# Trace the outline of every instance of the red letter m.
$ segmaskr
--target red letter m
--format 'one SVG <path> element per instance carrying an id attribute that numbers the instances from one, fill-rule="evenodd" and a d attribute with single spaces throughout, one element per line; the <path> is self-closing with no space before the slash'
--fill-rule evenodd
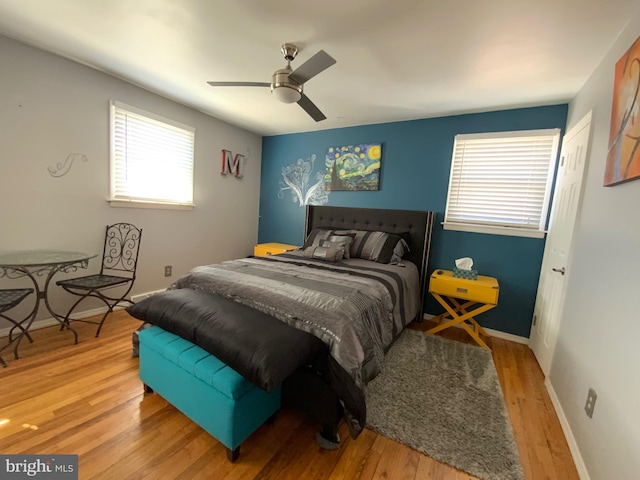
<path id="1" fill-rule="evenodd" d="M 222 165 L 221 174 L 225 175 L 228 173 L 234 174 L 237 178 L 241 178 L 243 174 L 244 155 L 236 154 L 234 159 L 231 151 L 226 150 L 222 149 Z"/>

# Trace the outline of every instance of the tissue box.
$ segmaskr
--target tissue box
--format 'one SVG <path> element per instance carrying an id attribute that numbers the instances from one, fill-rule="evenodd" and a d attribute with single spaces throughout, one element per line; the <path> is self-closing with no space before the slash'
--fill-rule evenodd
<path id="1" fill-rule="evenodd" d="M 472 269 L 470 270 L 462 270 L 456 267 L 453 268 L 452 276 L 456 278 L 460 278 L 472 280 L 477 280 L 478 275 L 477 271 Z"/>

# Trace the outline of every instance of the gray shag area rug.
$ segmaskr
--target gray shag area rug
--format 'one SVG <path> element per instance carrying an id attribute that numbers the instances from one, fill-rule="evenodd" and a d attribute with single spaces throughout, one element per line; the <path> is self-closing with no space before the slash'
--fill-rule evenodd
<path id="1" fill-rule="evenodd" d="M 485 480 L 519 480 L 524 478 L 512 428 L 490 350 L 412 330 L 405 330 L 386 355 L 384 371 L 366 386 L 367 426 L 380 434 L 410 447 L 434 459 Z"/>

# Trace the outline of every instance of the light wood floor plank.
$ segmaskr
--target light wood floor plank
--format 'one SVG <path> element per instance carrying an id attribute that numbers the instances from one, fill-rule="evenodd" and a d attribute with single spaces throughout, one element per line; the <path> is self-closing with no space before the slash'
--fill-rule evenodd
<path id="1" fill-rule="evenodd" d="M 356 441 L 350 443 L 349 447 L 344 450 L 343 454 L 329 475 L 329 480 L 350 480 L 359 478 L 370 455 L 372 446 L 377 436 L 372 430 L 365 429 L 361 434 Z"/>
<path id="2" fill-rule="evenodd" d="M 4 453 L 78 453 L 81 479 L 176 479 L 265 480 L 269 479 L 368 480 L 380 478 L 397 480 L 471 480 L 475 478 L 368 430 L 356 440 L 351 439 L 344 423 L 340 428 L 342 446 L 336 451 L 322 451 L 315 442 L 316 425 L 301 412 L 283 408 L 273 425 L 264 425 L 242 445 L 240 459 L 234 464 L 229 463 L 223 446 L 156 394 L 144 395 L 138 376 L 138 360 L 131 357 L 131 334 L 141 323 L 119 310 L 107 320 L 100 338 L 94 338 L 96 325 L 73 323 L 80 336 L 80 343 L 74 346 L 71 334 L 54 327 L 33 331 L 34 343 L 21 344 L 19 361 L 5 354 L 9 367 L 0 370 L 0 451 Z M 575 480 L 578 476 L 552 404 L 543 384 L 544 378 L 529 347 L 500 339 L 488 339 L 514 430 L 526 478 L 531 480 L 548 479 Z M 454 340 L 473 343 L 462 329 L 449 329 L 438 334 Z M 424 322 L 410 327 L 424 331 L 433 325 Z"/>

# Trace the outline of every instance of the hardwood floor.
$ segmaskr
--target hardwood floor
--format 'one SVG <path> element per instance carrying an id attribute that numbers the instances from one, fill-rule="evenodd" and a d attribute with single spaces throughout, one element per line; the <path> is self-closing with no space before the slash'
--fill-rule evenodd
<path id="1" fill-rule="evenodd" d="M 22 343 L 20 350 L 21 358 L 15 361 L 7 350 L 4 357 L 9 366 L 0 370 L 0 453 L 79 453 L 79 479 L 213 479 L 217 480 L 262 479 L 318 479 L 467 480 L 475 478 L 365 429 L 354 442 L 343 423 L 340 433 L 343 440 L 340 450 L 328 451 L 318 448 L 314 436 L 318 426 L 296 410 L 282 410 L 273 425 L 264 425 L 243 444 L 238 463 L 228 463 L 224 447 L 156 394 L 144 395 L 138 376 L 138 360 L 131 357 L 131 334 L 140 323 L 120 310 L 108 319 L 99 338 L 93 338 L 96 326 L 75 322 L 81 342 L 73 346 L 71 334 L 52 327 L 33 332 L 34 344 Z M 543 385 L 543 375 L 528 347 L 501 339 L 490 339 L 490 344 L 515 433 L 522 464 L 527 479 L 579 479 L 553 406 Z M 457 340 L 470 342 L 461 329 L 448 329 L 440 335 Z M 424 330 L 430 325 L 425 322 L 411 327 Z"/>

